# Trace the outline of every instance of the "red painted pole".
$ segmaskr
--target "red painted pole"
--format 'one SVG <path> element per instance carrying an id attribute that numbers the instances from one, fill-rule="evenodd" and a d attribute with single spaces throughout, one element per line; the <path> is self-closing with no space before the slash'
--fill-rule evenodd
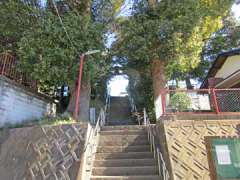
<path id="1" fill-rule="evenodd" d="M 7 61 L 7 54 L 3 54 L 2 57 L 3 55 L 3 65 L 1 73 L 3 76 L 5 74 L 5 70 Z"/>
<path id="2" fill-rule="evenodd" d="M 217 100 L 216 95 L 215 89 L 213 88 L 212 90 L 213 102 L 215 109 L 216 114 L 219 114 L 219 109 Z"/>
<path id="3" fill-rule="evenodd" d="M 79 110 L 79 101 L 81 93 L 81 85 L 82 77 L 83 65 L 85 56 L 83 53 L 80 58 L 80 62 L 79 71 L 78 81 L 76 93 L 75 109 L 74 112 L 74 118 L 77 122 Z"/>

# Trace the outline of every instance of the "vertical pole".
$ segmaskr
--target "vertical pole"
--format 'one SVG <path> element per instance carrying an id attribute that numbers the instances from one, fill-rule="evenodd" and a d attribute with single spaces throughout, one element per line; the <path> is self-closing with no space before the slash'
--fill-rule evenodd
<path id="1" fill-rule="evenodd" d="M 212 92 L 213 100 L 213 104 L 215 108 L 216 114 L 219 114 L 219 109 L 216 96 L 215 90 L 213 87 Z"/>
<path id="2" fill-rule="evenodd" d="M 165 115 L 166 111 L 166 93 L 165 89 L 162 89 L 161 92 L 162 108 L 162 114 Z"/>
<path id="3" fill-rule="evenodd" d="M 74 112 L 74 119 L 77 121 L 79 110 L 79 100 L 81 93 L 81 85 L 82 77 L 83 65 L 85 56 L 83 53 L 80 58 L 79 74 L 78 79 L 78 83 L 76 93 L 75 109 Z"/>
<path id="4" fill-rule="evenodd" d="M 143 111 L 144 115 L 144 126 L 147 126 L 147 117 L 146 110 L 145 107 Z"/>
<path id="5" fill-rule="evenodd" d="M 3 65 L 1 73 L 3 76 L 5 74 L 5 70 L 7 61 L 7 54 L 5 53 L 6 54 L 2 54 L 3 60 Z"/>
<path id="6" fill-rule="evenodd" d="M 160 151 L 158 147 L 157 150 L 157 158 L 158 166 L 159 176 L 161 176 L 161 169 L 160 156 Z"/>

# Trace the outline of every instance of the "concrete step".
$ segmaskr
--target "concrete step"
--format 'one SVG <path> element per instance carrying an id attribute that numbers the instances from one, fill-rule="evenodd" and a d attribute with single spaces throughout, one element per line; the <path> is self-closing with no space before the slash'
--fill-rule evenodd
<path id="1" fill-rule="evenodd" d="M 161 180 L 160 176 L 154 175 L 147 175 L 149 176 L 143 175 L 145 176 L 93 176 L 92 175 L 91 180 Z"/>
<path id="2" fill-rule="evenodd" d="M 100 160 L 96 160 L 94 163 L 94 167 L 120 167 L 124 166 L 122 167 L 137 166 L 153 166 L 157 164 L 155 163 L 157 163 L 155 159 L 151 158 L 149 159 L 114 159 Z"/>
<path id="3" fill-rule="evenodd" d="M 147 134 L 142 134 L 144 135 L 102 135 L 100 136 L 100 140 L 114 140 L 112 141 L 119 140 L 127 140 L 131 141 L 140 139 L 149 140 L 146 138 L 148 138 Z"/>
<path id="4" fill-rule="evenodd" d="M 148 145 L 141 145 L 137 146 L 100 146 L 97 148 L 97 152 L 104 153 L 119 152 L 146 152 L 150 151 L 150 146 Z"/>
<path id="5" fill-rule="evenodd" d="M 112 130 L 100 131 L 100 135 L 145 135 L 147 134 L 145 130 L 146 129 L 135 130 L 131 130 L 125 129 L 127 130 Z"/>
<path id="6" fill-rule="evenodd" d="M 157 166 L 143 166 L 137 167 L 138 166 L 134 167 L 94 167 L 92 173 L 93 176 L 121 176 L 138 175 L 156 175 L 158 174 L 158 170 Z"/>
<path id="7" fill-rule="evenodd" d="M 127 125 L 123 126 L 119 125 L 120 126 L 103 126 L 101 130 L 104 131 L 120 130 L 140 130 L 144 129 L 144 126 L 134 125 Z"/>
<path id="8" fill-rule="evenodd" d="M 99 145 L 100 146 L 132 146 L 145 145 L 149 145 L 149 143 L 147 139 L 148 138 L 142 138 L 144 139 L 140 138 L 135 139 L 133 138 L 134 139 L 128 138 L 124 139 L 112 138 L 111 137 L 107 138 L 101 138 L 100 136 Z"/>
<path id="9" fill-rule="evenodd" d="M 117 121 L 115 117 L 115 120 L 111 121 L 107 121 L 106 124 L 107 126 L 122 125 L 136 125 L 137 123 L 137 122 L 131 119 L 118 119 Z"/>
<path id="10" fill-rule="evenodd" d="M 96 155 L 95 160 L 114 159 L 146 159 L 153 158 L 153 153 L 151 152 L 130 152 L 122 153 L 117 152 L 115 153 L 96 153 Z"/>

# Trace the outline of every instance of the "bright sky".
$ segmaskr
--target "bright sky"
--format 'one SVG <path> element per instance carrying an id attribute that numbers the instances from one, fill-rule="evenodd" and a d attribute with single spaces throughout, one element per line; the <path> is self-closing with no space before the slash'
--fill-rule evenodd
<path id="1" fill-rule="evenodd" d="M 233 5 L 232 10 L 235 16 L 239 21 L 240 19 L 240 4 L 236 5 L 237 4 Z"/>
<path id="2" fill-rule="evenodd" d="M 131 12 L 132 12 L 131 8 L 133 7 L 134 1 L 135 0 L 125 0 L 125 1 L 120 10 L 120 12 L 117 17 L 119 17 L 124 16 L 122 17 L 127 16 L 131 16 Z"/>
<path id="3" fill-rule="evenodd" d="M 41 6 L 44 7 L 46 6 L 46 0 L 41 0 Z"/>
<path id="4" fill-rule="evenodd" d="M 128 79 L 126 75 L 119 75 L 115 76 L 110 80 L 109 85 L 108 87 L 110 91 L 110 95 L 113 96 L 125 96 L 127 92 L 126 90 L 127 90 L 126 88 L 128 87 L 128 83 L 129 83 Z"/>

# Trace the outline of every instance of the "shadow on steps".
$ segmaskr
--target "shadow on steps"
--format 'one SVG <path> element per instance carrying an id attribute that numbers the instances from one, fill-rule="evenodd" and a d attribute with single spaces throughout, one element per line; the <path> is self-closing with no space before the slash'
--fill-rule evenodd
<path id="1" fill-rule="evenodd" d="M 122 97 L 112 96 L 110 99 L 110 111 L 109 118 L 107 122 L 107 125 L 133 125 L 137 123 L 131 118 L 131 108 L 130 104 L 129 99 L 128 97 Z"/>

